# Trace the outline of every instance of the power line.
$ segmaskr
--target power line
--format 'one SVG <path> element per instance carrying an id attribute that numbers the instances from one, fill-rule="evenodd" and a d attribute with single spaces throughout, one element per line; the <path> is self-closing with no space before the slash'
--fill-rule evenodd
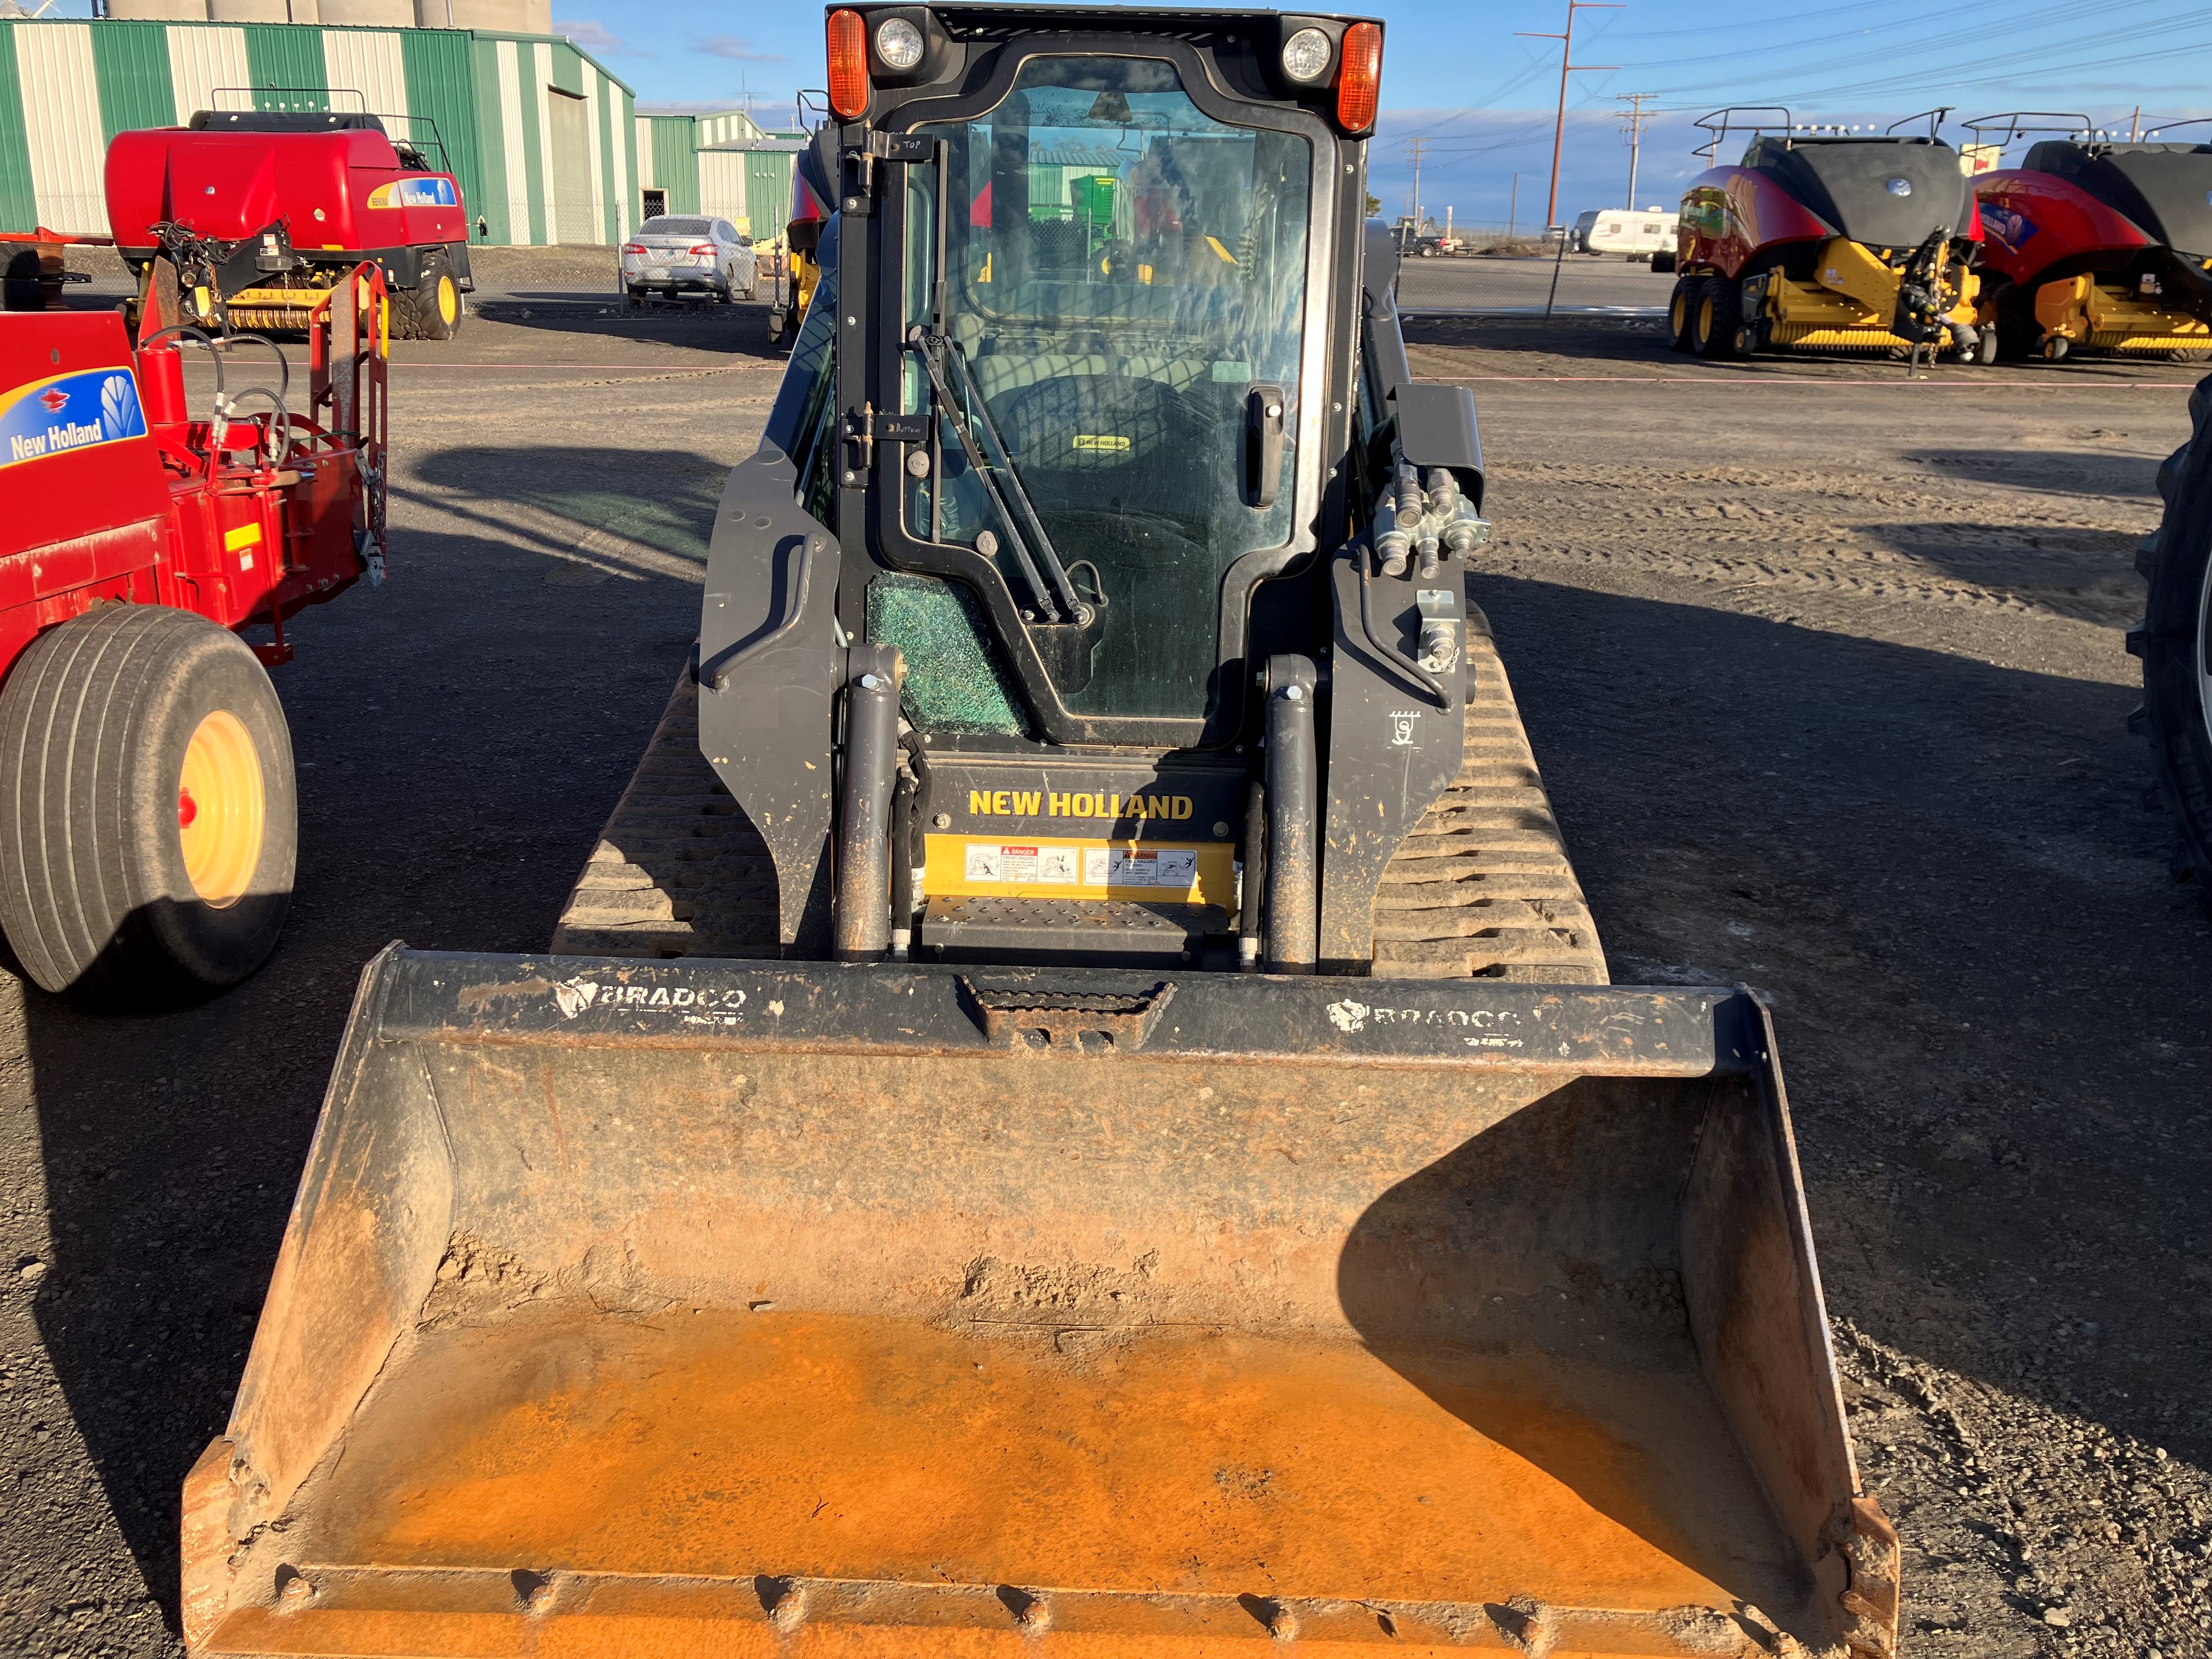
<path id="1" fill-rule="evenodd" d="M 2109 26 L 2090 33 L 2047 40 L 1976 59 L 1970 67 L 1978 72 L 2089 48 L 2112 39 Z M 1663 69 L 1686 64 L 1709 64 L 1730 58 L 1755 58 L 1771 61 L 1797 52 L 1819 48 L 1838 37 L 1821 37 L 1737 51 L 1647 61 L 1629 66 L 1638 70 Z M 1918 84 L 1971 84 L 2008 76 L 1984 73 L 1965 77 L 1959 65 L 1947 65 L 1833 88 L 1835 93 L 1886 87 L 1900 82 Z M 2062 3 L 2006 18 L 2007 33 L 2014 39 L 2054 21 L 2080 17 L 2078 6 Z M 1875 45 L 1866 52 L 1823 59 L 1809 72 L 1824 75 L 1863 65 L 1895 61 L 1897 46 Z M 1712 85 L 1712 77 L 1701 76 L 1666 89 L 1662 96 L 1698 94 Z M 1787 64 L 1769 68 L 1761 77 L 1770 86 L 1787 76 L 1807 75 L 1807 65 Z M 2200 8 L 2165 21 L 2169 27 L 2185 27 L 2212 17 L 2212 11 Z M 1954 15 L 2007 5 L 2010 0 L 1968 0 Z M 2114 0 L 2105 14 L 2163 3 L 2166 0 Z M 2141 56 L 2168 56 L 2189 48 L 2171 45 Z M 2071 60 L 2050 66 L 2071 70 L 2086 65 Z M 1863 38 L 1871 31 L 1853 31 L 1850 38 Z"/>

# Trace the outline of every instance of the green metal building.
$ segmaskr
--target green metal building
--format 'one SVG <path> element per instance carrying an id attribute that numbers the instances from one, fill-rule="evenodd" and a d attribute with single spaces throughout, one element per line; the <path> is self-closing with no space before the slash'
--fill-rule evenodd
<path id="1" fill-rule="evenodd" d="M 0 229 L 107 234 L 101 171 L 107 142 L 119 131 L 185 124 L 199 108 L 353 106 L 415 119 L 395 133 L 434 123 L 478 240 L 493 243 L 610 245 L 623 240 L 641 217 L 643 137 L 632 89 L 564 38 L 468 30 L 182 21 L 0 20 Z"/>
<path id="2" fill-rule="evenodd" d="M 803 133 L 767 132 L 741 110 L 686 115 L 645 114 L 636 117 L 636 142 L 642 213 L 704 214 L 729 219 L 738 229 L 766 244 L 780 240 L 787 219 L 796 157 L 808 142 Z"/>

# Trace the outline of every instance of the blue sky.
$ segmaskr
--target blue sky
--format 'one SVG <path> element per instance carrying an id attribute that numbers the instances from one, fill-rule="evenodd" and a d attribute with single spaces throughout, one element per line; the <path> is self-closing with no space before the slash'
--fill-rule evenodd
<path id="1" fill-rule="evenodd" d="M 1646 202 L 1672 202 L 1702 163 L 1692 158 L 1694 117 L 1728 102 L 1786 103 L 1799 119 L 1883 123 L 1938 104 L 1957 105 L 1959 118 L 2023 107 L 2059 109 L 2124 124 L 2135 106 L 2167 118 L 2212 108 L 2212 7 L 2166 0 L 1962 0 L 1932 9 L 1923 0 L 1778 0 L 1767 8 L 1716 7 L 1705 0 L 1633 0 L 1616 9 L 1583 9 L 1576 19 L 1576 62 L 1620 66 L 1571 76 L 1559 204 L 1562 216 L 1624 200 L 1629 163 L 1617 94 L 1654 92 L 1637 190 Z M 1516 37 L 1516 30 L 1559 32 L 1566 0 L 1475 6 L 1448 0 L 1387 0 L 1383 106 L 1370 174 L 1388 212 L 1403 211 L 1411 186 L 1410 138 L 1427 140 L 1420 195 L 1438 218 L 1448 204 L 1463 222 L 1504 222 L 1519 173 L 1518 218 L 1540 223 L 1551 161 L 1559 42 Z M 820 85 L 823 50 L 819 7 L 736 8 L 696 0 L 554 0 L 556 24 L 635 86 L 642 101 L 726 105 L 749 91 L 761 117 L 787 110 L 794 87 Z"/>
<path id="2" fill-rule="evenodd" d="M 1617 95 L 1650 91 L 1658 114 L 1646 132 L 1637 193 L 1647 202 L 1673 202 L 1701 163 L 1692 158 L 1694 116 L 1728 102 L 1788 105 L 1797 119 L 1882 124 L 1937 104 L 1956 105 L 1958 118 L 2027 107 L 2075 112 L 2124 129 L 2135 106 L 2162 118 L 2212 111 L 2212 6 L 2172 0 L 1771 0 L 1767 7 L 1719 7 L 1703 0 L 1632 0 L 1618 9 L 1581 10 L 1576 23 L 1576 62 L 1616 66 L 1571 76 L 1559 204 L 1562 217 L 1624 199 L 1629 167 Z M 1427 140 L 1420 195 L 1438 218 L 1448 204 L 1462 222 L 1504 222 L 1517 174 L 1521 222 L 1541 221 L 1560 64 L 1558 40 L 1516 38 L 1516 30 L 1559 32 L 1567 0 L 1522 0 L 1477 7 L 1462 0 L 1389 0 L 1376 9 L 1389 25 L 1372 185 L 1390 213 L 1406 209 L 1411 181 L 1410 138 Z M 823 82 L 822 8 L 812 4 L 739 7 L 703 0 L 554 0 L 555 24 L 637 89 L 641 104 L 700 108 L 751 105 L 769 125 L 787 118 L 794 89 Z M 85 13 L 90 0 L 65 0 L 57 12 Z"/>

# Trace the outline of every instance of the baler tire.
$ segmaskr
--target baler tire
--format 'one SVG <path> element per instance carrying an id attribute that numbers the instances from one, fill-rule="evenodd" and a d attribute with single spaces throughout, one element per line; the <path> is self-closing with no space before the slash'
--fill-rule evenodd
<path id="1" fill-rule="evenodd" d="M 191 612 L 150 605 L 109 605 L 46 631 L 26 649 L 0 693 L 0 924 L 23 970 L 45 988 L 103 1006 L 161 1006 L 235 983 L 252 973 L 273 950 L 289 908 L 296 864 L 297 812 L 291 746 L 282 706 L 262 665 L 238 635 Z"/>
<path id="2" fill-rule="evenodd" d="M 1696 312 L 1696 295 L 1702 280 L 1688 275 L 1678 276 L 1670 297 L 1668 317 L 1673 337 L 1672 349 L 1686 353 L 1692 349 L 1691 334 Z"/>
<path id="3" fill-rule="evenodd" d="M 11 254 L 0 255 L 0 309 L 9 313 L 39 311 L 47 307 L 40 275 L 39 256 L 35 248 L 25 247 Z"/>
<path id="4" fill-rule="evenodd" d="M 2157 482 L 2165 506 L 2160 529 L 2144 544 L 2137 562 L 2148 586 L 2145 619 L 2128 635 L 2128 647 L 2142 659 L 2144 701 L 2138 717 L 2130 724 L 2149 739 L 2158 792 L 2177 834 L 2176 873 L 2196 878 L 2206 908 L 2212 910 L 2212 377 L 2207 377 L 2191 397 L 2191 437 L 2162 465 Z"/>
<path id="5" fill-rule="evenodd" d="M 421 261 L 417 285 L 410 294 L 408 308 L 411 321 L 410 337 L 432 341 L 449 341 L 459 333 L 464 313 L 460 294 L 451 270 L 450 261 L 441 251 L 426 254 Z"/>
<path id="6" fill-rule="evenodd" d="M 1999 361 L 2023 361 L 2035 356 L 2043 331 L 2033 313 L 2033 291 L 2010 286 L 1996 296 L 1994 319 L 1988 329 L 1996 336 Z"/>
<path id="7" fill-rule="evenodd" d="M 1741 301 L 1735 283 L 1723 276 L 1711 276 L 1698 284 L 1692 313 L 1691 348 L 1694 355 L 1712 361 L 1728 361 L 1736 356 L 1735 340 L 1741 316 Z"/>

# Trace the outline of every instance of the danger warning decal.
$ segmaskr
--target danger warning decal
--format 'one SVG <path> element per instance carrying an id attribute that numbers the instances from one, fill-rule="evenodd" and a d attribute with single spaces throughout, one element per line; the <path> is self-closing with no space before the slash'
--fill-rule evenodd
<path id="1" fill-rule="evenodd" d="M 126 368 L 109 368 L 81 372 L 16 388 L 0 411 L 0 469 L 57 454 L 147 435 L 148 430 L 131 374 Z"/>
<path id="2" fill-rule="evenodd" d="M 1077 849 L 1063 846 L 969 842 L 965 848 L 965 872 L 968 881 L 1068 885 L 1077 881 Z"/>

